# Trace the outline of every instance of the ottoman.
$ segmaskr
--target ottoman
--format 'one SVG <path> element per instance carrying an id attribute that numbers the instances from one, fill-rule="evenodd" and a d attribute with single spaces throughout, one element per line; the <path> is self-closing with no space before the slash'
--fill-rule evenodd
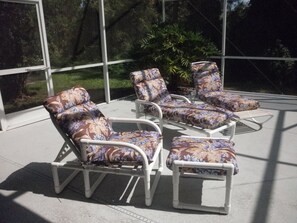
<path id="1" fill-rule="evenodd" d="M 173 171 L 173 208 L 196 210 L 225 214 L 229 213 L 231 206 L 232 177 L 239 172 L 234 147 L 234 143 L 228 139 L 218 138 L 211 138 L 188 136 L 179 136 L 172 139 L 172 146 L 166 161 L 167 167 Z M 201 204 L 192 204 L 180 202 L 179 197 L 179 184 L 180 176 L 198 178 L 206 180 L 226 180 L 225 191 L 225 203 L 223 207 L 204 206 Z"/>

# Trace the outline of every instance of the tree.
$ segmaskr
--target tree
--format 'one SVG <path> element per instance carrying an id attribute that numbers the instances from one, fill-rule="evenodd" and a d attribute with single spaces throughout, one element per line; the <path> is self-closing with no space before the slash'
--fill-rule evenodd
<path id="1" fill-rule="evenodd" d="M 253 56 L 261 56 L 268 55 L 276 57 L 285 57 L 287 56 L 296 57 L 297 53 L 297 44 L 295 40 L 297 39 L 297 28 L 296 24 L 297 18 L 297 1 L 293 0 L 271 0 L 267 1 L 252 0 L 247 4 L 239 4 L 230 11 L 228 15 L 228 38 L 231 43 L 227 45 L 228 55 Z M 292 65 L 291 63 L 274 61 L 270 62 L 268 66 L 266 61 L 258 62 L 258 66 L 261 72 L 251 77 L 251 72 L 247 73 L 249 69 L 242 68 L 240 80 L 247 77 L 251 80 L 256 80 L 260 78 L 259 74 L 266 74 L 266 79 L 268 78 L 271 83 L 275 83 L 274 88 L 278 91 L 281 89 L 285 90 L 280 81 L 283 77 L 278 76 L 288 72 L 291 74 L 291 83 L 286 83 L 290 86 L 293 82 L 296 87 L 297 81 L 297 68 Z M 283 72 L 272 70 L 268 67 L 283 67 Z M 239 70 L 236 63 L 232 63 L 232 70 Z M 238 76 L 238 72 L 231 72 L 230 73 Z"/>
<path id="2" fill-rule="evenodd" d="M 0 53 L 0 69 L 6 69 L 36 65 L 40 65 L 42 60 L 41 49 L 35 8 L 29 5 L 6 3 L 0 3 Z M 2 93 L 4 102 L 10 101 L 18 97 L 22 97 L 27 95 L 25 84 L 29 73 L 23 73 L 25 74 L 12 75 L 1 77 L 0 86 Z"/>
<path id="3" fill-rule="evenodd" d="M 140 42 L 134 50 L 134 57 L 137 58 L 143 70 L 145 68 L 155 67 L 159 68 L 162 75 L 168 82 L 171 89 L 175 90 L 178 85 L 181 81 L 188 84 L 192 81 L 190 69 L 190 63 L 198 60 L 202 60 L 206 59 L 210 56 L 217 55 L 219 52 L 213 43 L 207 39 L 200 33 L 185 30 L 185 29 L 177 24 L 161 24 L 159 25 L 154 25 L 152 28 Z"/>

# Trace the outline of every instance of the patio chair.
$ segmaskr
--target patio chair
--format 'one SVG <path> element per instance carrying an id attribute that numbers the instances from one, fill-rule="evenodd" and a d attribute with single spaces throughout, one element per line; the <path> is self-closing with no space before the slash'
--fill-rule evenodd
<path id="1" fill-rule="evenodd" d="M 234 142 L 223 138 L 211 138 L 188 136 L 182 136 L 178 137 L 174 137 L 172 141 L 172 145 L 166 161 L 166 164 L 169 169 L 173 171 L 173 208 L 186 209 L 213 212 L 224 214 L 229 214 L 231 207 L 231 196 L 233 176 L 239 172 L 238 165 L 234 148 Z M 203 204 L 201 194 L 201 199 L 198 203 L 193 200 L 185 202 L 181 197 L 180 191 L 180 177 L 183 177 L 206 180 L 218 180 L 225 181 L 225 192 L 221 195 L 225 197 L 223 205 L 211 206 Z M 194 195 L 198 188 L 192 188 L 190 192 Z"/>
<path id="2" fill-rule="evenodd" d="M 90 99 L 88 92 L 83 87 L 75 87 L 61 92 L 54 96 L 50 97 L 45 100 L 43 105 L 49 113 L 52 121 L 54 125 L 65 141 L 55 160 L 51 164 L 55 189 L 56 193 L 60 193 L 80 171 L 83 173 L 84 180 L 85 194 L 87 198 L 91 197 L 95 190 L 107 174 L 112 174 L 134 176 L 143 178 L 144 182 L 145 202 L 147 206 L 151 205 L 154 193 L 158 183 L 163 166 L 162 163 L 162 153 L 163 141 L 160 128 L 154 123 L 148 120 L 141 119 L 119 118 L 108 118 L 104 116 L 97 106 Z M 121 132 L 117 132 L 113 130 L 113 123 L 140 124 L 150 125 L 151 131 L 140 131 L 140 130 Z M 64 181 L 60 183 L 59 169 L 71 169 L 74 171 Z M 90 172 L 100 173 L 98 178 L 91 186 L 90 176 Z M 76 160 L 72 160 L 66 157 L 71 154 L 75 154 Z M 155 171 L 155 178 L 151 184 L 151 174 Z"/>
<path id="3" fill-rule="evenodd" d="M 185 128 L 193 129 L 208 136 L 226 129 L 231 129 L 230 138 L 232 138 L 235 132 L 235 123 L 232 119 L 234 115 L 232 112 L 206 104 L 197 104 L 191 103 L 189 99 L 183 96 L 174 94 L 169 94 L 165 82 L 160 73 L 158 68 L 153 68 L 145 70 L 130 72 L 130 78 L 132 82 L 138 99 L 135 100 L 136 110 L 136 117 L 139 118 L 142 116 L 149 116 L 158 119 L 161 130 L 163 130 L 163 122 L 168 123 Z"/>
<path id="4" fill-rule="evenodd" d="M 195 98 L 199 98 L 201 101 L 217 107 L 223 108 L 231 111 L 241 120 L 250 121 L 257 124 L 260 128 L 258 130 L 262 128 L 263 123 L 269 120 L 273 115 L 261 109 L 259 109 L 260 105 L 258 101 L 245 97 L 241 95 L 235 94 L 230 93 L 223 90 L 219 70 L 215 62 L 207 61 L 200 61 L 191 63 L 191 69 L 193 76 L 194 85 L 196 90 L 196 94 Z M 265 117 L 263 116 L 269 117 L 262 122 L 256 120 L 256 117 Z"/>

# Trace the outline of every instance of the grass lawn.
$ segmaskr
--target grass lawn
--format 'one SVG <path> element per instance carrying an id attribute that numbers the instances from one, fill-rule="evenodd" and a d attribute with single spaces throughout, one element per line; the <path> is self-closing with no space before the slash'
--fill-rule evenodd
<path id="1" fill-rule="evenodd" d="M 58 73 L 52 74 L 54 87 L 54 91 L 57 92 L 79 85 L 87 89 L 90 94 L 93 101 L 97 103 L 105 101 L 104 88 L 104 82 L 102 73 L 99 68 L 93 68 L 89 69 L 79 70 L 63 73 Z M 5 103 L 4 102 L 5 112 L 8 113 L 14 112 L 33 107 L 42 105 L 43 100 L 47 97 L 47 90 L 46 83 L 45 79 L 40 77 L 42 75 L 31 75 L 27 80 L 26 84 L 26 88 L 27 94 L 15 99 L 9 101 Z M 111 95 L 112 99 L 118 98 L 134 93 L 131 82 L 127 73 L 123 70 L 120 72 L 112 72 L 112 69 L 109 73 L 109 82 Z"/>

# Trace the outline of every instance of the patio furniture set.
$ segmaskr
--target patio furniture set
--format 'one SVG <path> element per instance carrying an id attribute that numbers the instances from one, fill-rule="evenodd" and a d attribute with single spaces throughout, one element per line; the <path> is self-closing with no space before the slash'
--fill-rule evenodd
<path id="1" fill-rule="evenodd" d="M 163 168 L 163 123 L 168 123 L 185 128 L 190 128 L 207 136 L 180 136 L 172 138 L 172 145 L 166 160 L 166 166 L 172 171 L 173 189 L 173 204 L 175 208 L 196 210 L 228 214 L 231 207 L 232 176 L 238 173 L 238 167 L 233 139 L 235 133 L 236 123 L 241 119 L 234 112 L 252 110 L 257 111 L 259 107 L 259 102 L 236 95 L 232 95 L 223 91 L 217 66 L 214 62 L 203 61 L 192 63 L 191 67 L 196 86 L 197 96 L 206 103 L 198 103 L 183 96 L 170 94 L 158 69 L 154 68 L 130 73 L 130 77 L 134 87 L 137 98 L 135 102 L 136 108 L 136 118 L 117 118 L 104 116 L 96 104 L 92 102 L 87 91 L 81 87 L 74 87 L 47 98 L 44 102 L 44 106 L 49 113 L 53 123 L 65 141 L 56 158 L 51 164 L 55 189 L 56 193 L 60 193 L 78 173 L 82 172 L 84 177 L 85 197 L 90 197 L 107 174 L 115 174 L 143 177 L 144 183 L 145 205 L 150 206 Z M 225 180 L 226 184 L 225 193 L 225 203 L 223 207 L 215 207 L 181 202 L 179 196 L 179 183 L 180 177 L 193 177 L 205 180 Z M 134 130 L 120 131 L 114 131 L 114 125 L 119 123 L 132 124 L 138 127 Z M 59 169 L 72 169 L 72 173 L 64 180 L 60 180 Z M 230 138 L 223 137 L 219 138 L 211 135 L 230 128 Z M 90 179 L 90 172 L 98 173 L 98 178 L 94 183 Z M 156 118 L 157 123 L 142 117 L 142 115 Z M 76 160 L 70 160 L 65 158 L 74 153 Z"/>

